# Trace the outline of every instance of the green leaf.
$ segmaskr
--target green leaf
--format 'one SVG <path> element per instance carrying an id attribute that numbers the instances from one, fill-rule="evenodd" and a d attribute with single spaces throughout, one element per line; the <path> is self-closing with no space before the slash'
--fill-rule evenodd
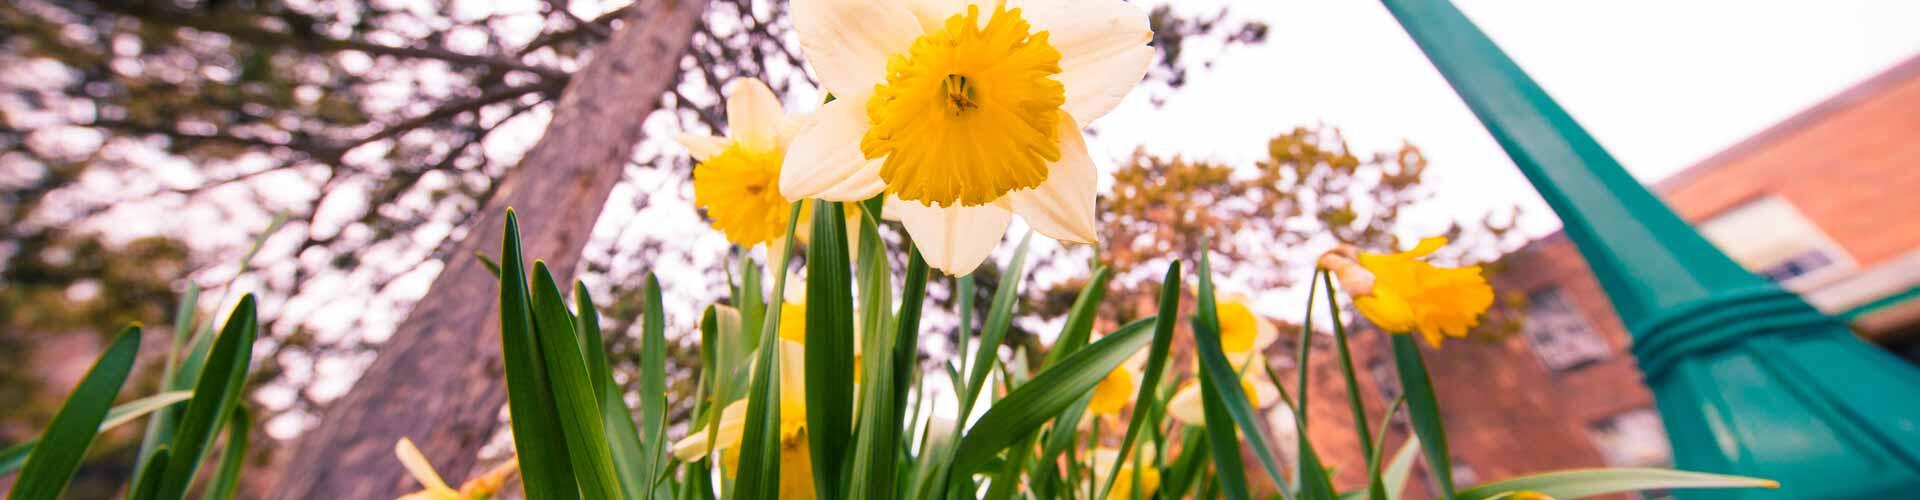
<path id="1" fill-rule="evenodd" d="M 599 322 L 598 310 L 584 284 L 576 280 L 574 293 L 576 336 L 579 340 L 598 399 L 598 408 L 609 445 L 621 490 L 627 500 L 636 500 L 644 497 L 643 493 L 649 482 L 643 471 L 644 456 L 640 437 L 620 387 L 612 377 Z"/>
<path id="2" fill-rule="evenodd" d="M 851 435 L 853 414 L 854 318 L 851 275 L 844 219 L 844 208 L 840 203 L 819 202 L 814 204 L 811 244 L 807 261 L 805 362 L 804 370 L 807 435 L 817 498 L 840 498 L 841 472 Z"/>
<path id="3" fill-rule="evenodd" d="M 86 451 L 111 410 L 112 404 L 136 361 L 141 333 L 138 326 L 129 326 L 120 333 L 97 359 L 85 376 L 67 398 L 40 439 L 49 446 L 33 447 L 8 499 L 12 500 L 53 499 L 60 495 L 77 471 Z"/>
<path id="4" fill-rule="evenodd" d="M 651 272 L 644 277 L 643 294 L 642 342 L 639 365 L 640 431 L 644 448 L 640 468 L 650 484 L 659 477 L 662 470 L 667 412 L 665 354 L 667 349 L 665 337 L 665 311 L 659 282 Z M 647 497 L 652 497 L 653 493 L 649 491 Z"/>
<path id="5" fill-rule="evenodd" d="M 258 330 L 254 297 L 249 294 L 243 296 L 230 315 L 220 335 L 214 340 L 201 375 L 170 446 L 169 463 L 155 493 L 155 499 L 170 500 L 184 498 L 195 478 L 213 439 L 242 400 L 242 390 L 250 364 L 252 349 Z"/>
<path id="6" fill-rule="evenodd" d="M 1370 431 L 1372 427 L 1368 420 L 1361 397 L 1363 390 L 1358 384 L 1345 325 L 1341 317 L 1341 311 L 1331 274 L 1323 269 L 1316 269 L 1315 273 L 1319 284 L 1323 286 L 1335 336 L 1335 341 L 1342 378 L 1346 385 L 1348 405 L 1355 425 L 1354 429 L 1360 449 L 1368 458 L 1368 468 L 1377 472 L 1380 466 Z M 1380 476 L 1375 474 L 1369 476 L 1369 491 L 1384 491 Z M 1302 440 L 1306 439 L 1307 434 L 1303 428 L 1300 434 Z M 1374 500 L 1382 500 L 1377 495 Z M 1314 293 L 1310 286 L 1309 294 Z M 1301 369 L 1303 374 L 1309 370 Z M 1300 397 L 1306 398 L 1303 392 Z"/>
<path id="7" fill-rule="evenodd" d="M 532 300 L 528 292 L 516 213 L 509 208 L 502 248 L 500 289 L 501 339 L 508 393 L 508 404 L 516 451 L 519 455 L 523 489 L 527 500 L 572 500 L 580 497 L 556 407 L 538 341 L 535 337 Z"/>
<path id="8" fill-rule="evenodd" d="M 1240 428 L 1245 429 L 1244 438 L 1275 484 L 1287 484 L 1278 464 L 1265 440 L 1266 433 L 1241 386 L 1238 374 L 1230 364 L 1221 348 L 1215 295 L 1210 274 L 1210 258 L 1203 252 L 1198 270 L 1197 307 L 1193 323 L 1196 349 L 1202 372 L 1203 401 L 1218 398 L 1221 410 Z M 1238 459 L 1238 439 L 1224 442 L 1217 440 L 1212 444 L 1216 447 L 1216 457 L 1230 451 Z M 1206 412 L 1209 432 L 1215 432 L 1214 427 L 1228 427 L 1227 436 L 1233 435 L 1231 426 L 1217 425 L 1212 412 Z M 1287 488 L 1279 488 L 1283 496 L 1287 495 Z"/>
<path id="9" fill-rule="evenodd" d="M 535 260 L 533 270 L 533 309 L 535 324 L 533 335 L 543 360 L 559 420 L 561 435 L 583 497 L 599 499 L 614 499 L 622 496 L 599 406 L 599 394 L 581 353 L 567 303 L 544 262 Z"/>
<path id="10" fill-rule="evenodd" d="M 1187 498 L 1186 493 L 1194 483 L 1209 462 L 1203 458 L 1209 454 L 1208 445 L 1208 433 L 1202 432 L 1196 427 L 1189 427 L 1182 434 L 1183 438 L 1182 445 L 1174 463 L 1169 466 L 1160 493 L 1163 498 Z"/>
<path id="11" fill-rule="evenodd" d="M 1381 480 L 1384 486 L 1385 497 L 1390 500 L 1397 500 L 1401 497 L 1411 473 L 1416 451 L 1420 449 L 1419 440 L 1417 436 L 1409 438 L 1395 454 L 1394 458 L 1386 468 Z"/>
<path id="12" fill-rule="evenodd" d="M 1215 375 L 1212 370 L 1202 369 L 1197 373 L 1202 394 L 1203 417 L 1207 424 L 1205 430 L 1213 458 L 1218 482 L 1226 498 L 1233 500 L 1248 500 L 1250 496 L 1244 465 L 1241 458 L 1239 437 L 1230 415 L 1219 394 Z M 1195 332 L 1203 329 L 1196 320 Z M 1238 386 L 1234 379 L 1230 378 L 1228 384 Z M 1282 486 L 1279 491 L 1284 492 L 1288 489 Z M 1275 483 L 1285 485 L 1284 481 Z"/>
<path id="13" fill-rule="evenodd" d="M 1154 391 L 1159 385 L 1165 371 L 1177 322 L 1171 320 L 1156 323 L 1153 342 L 1142 379 L 1138 386 L 1134 408 L 1123 438 L 1118 448 L 1118 453 L 1097 498 L 1104 498 L 1109 494 L 1136 440 L 1147 420 L 1155 396 Z M 1157 318 L 1177 318 L 1181 292 L 1181 261 L 1175 260 L 1170 264 L 1161 284 Z M 1100 281 L 1106 270 L 1096 271 L 1096 280 Z"/>
<path id="14" fill-rule="evenodd" d="M 1422 442 L 1430 472 L 1446 497 L 1452 497 L 1455 492 L 1451 471 L 1451 460 L 1437 398 L 1420 352 L 1412 337 L 1405 334 L 1390 335 L 1399 379 L 1405 395 L 1409 417 L 1415 432 Z"/>
<path id="15" fill-rule="evenodd" d="M 1088 282 L 1082 289 L 1070 309 L 1059 336 L 1043 361 L 1042 368 L 1050 366 L 1089 343 L 1094 322 L 1097 318 L 1098 307 L 1103 299 L 1112 273 L 1109 268 L 1102 266 L 1095 270 Z M 1166 315 L 1167 311 L 1161 310 L 1162 317 L 1176 317 Z M 1178 266 L 1177 260 L 1174 265 Z"/>
<path id="16" fill-rule="evenodd" d="M 777 261 L 769 261 L 769 268 L 774 274 L 773 300 L 766 309 L 759 336 L 755 363 L 748 391 L 747 417 L 743 431 L 736 482 L 736 500 L 772 500 L 778 498 L 777 488 L 780 481 L 780 402 L 779 357 L 777 353 L 777 328 L 780 321 L 781 304 L 787 276 L 787 265 L 793 255 L 794 233 L 803 203 L 796 202 L 791 204 L 785 241 Z"/>
<path id="17" fill-rule="evenodd" d="M 192 385 L 184 382 L 179 375 L 182 355 L 195 325 L 197 307 L 200 291 L 198 284 L 188 280 L 187 287 L 181 298 L 174 315 L 171 345 L 166 354 L 160 384 L 163 391 L 186 390 Z M 171 441 L 173 433 L 177 426 L 179 414 L 182 409 L 176 405 L 171 405 L 159 410 L 148 420 L 133 468 L 135 472 L 129 484 L 139 484 L 143 478 L 147 458 L 157 449 Z"/>
<path id="18" fill-rule="evenodd" d="M 1035 376 L 1032 381 L 1009 393 L 976 421 L 962 437 L 951 469 L 954 482 L 962 481 L 978 470 L 994 456 L 1056 416 L 1068 406 L 1079 400 L 1128 357 L 1152 340 L 1150 327 L 1157 323 L 1152 317 L 1129 324 Z"/>
<path id="19" fill-rule="evenodd" d="M 147 415 L 163 408 L 169 408 L 178 403 L 190 399 L 192 395 L 192 391 L 172 391 L 144 398 L 117 406 L 109 411 L 99 427 L 98 432 L 102 432 Z M 20 443 L 0 451 L 0 476 L 19 469 L 39 441 L 35 439 Z"/>
<path id="20" fill-rule="evenodd" d="M 1019 294 L 1018 290 L 1019 284 L 1025 278 L 1025 265 L 1032 236 L 1030 231 L 1022 240 L 1006 270 L 1000 276 L 977 347 L 972 360 L 959 413 L 961 422 L 965 420 L 984 385 L 987 377 L 998 362 L 997 352 L 1010 327 L 1014 306 Z M 963 313 L 971 314 L 970 309 Z"/>
<path id="21" fill-rule="evenodd" d="M 234 498 L 237 491 L 240 474 L 246 461 L 250 438 L 251 418 L 245 407 L 237 407 L 228 423 L 227 437 L 215 477 L 206 490 L 205 500 L 230 500 Z"/>
<path id="22" fill-rule="evenodd" d="M 159 483 L 168 464 L 171 449 L 167 446 L 163 445 L 158 448 L 144 460 L 146 467 L 137 475 L 142 479 L 133 485 L 131 493 L 126 497 L 130 500 L 156 500 L 159 488 Z"/>
<path id="23" fill-rule="evenodd" d="M 1556 471 L 1512 478 L 1483 484 L 1460 492 L 1454 498 L 1461 500 L 1488 500 L 1507 492 L 1534 491 L 1555 498 L 1570 499 L 1626 492 L 1661 489 L 1732 488 L 1778 488 L 1778 483 L 1770 480 L 1746 477 L 1650 468 L 1612 468 L 1608 469 L 1579 469 Z"/>

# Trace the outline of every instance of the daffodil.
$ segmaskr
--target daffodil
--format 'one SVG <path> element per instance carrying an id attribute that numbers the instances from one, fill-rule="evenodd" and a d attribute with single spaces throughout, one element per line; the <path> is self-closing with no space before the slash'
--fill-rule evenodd
<path id="1" fill-rule="evenodd" d="M 469 480 L 456 491 L 444 481 L 421 451 L 408 439 L 403 437 L 395 444 L 395 452 L 404 468 L 423 486 L 422 490 L 401 496 L 399 500 L 482 500 L 492 498 L 505 484 L 508 478 L 518 470 L 517 458 L 496 466 L 480 476 Z"/>
<path id="2" fill-rule="evenodd" d="M 803 344 L 782 338 L 776 341 L 779 359 L 778 366 L 780 381 L 779 450 L 780 498 L 815 499 L 811 460 L 807 443 Z M 691 461 L 707 455 L 709 450 L 720 453 L 726 473 L 730 476 L 737 471 L 739 447 L 747 418 L 747 402 L 743 399 L 723 407 L 717 427 L 711 436 L 704 426 L 674 444 L 672 452 L 681 461 Z M 788 321 L 783 310 L 782 327 Z"/>
<path id="3" fill-rule="evenodd" d="M 771 242 L 785 236 L 790 212 L 790 201 L 779 189 L 783 162 L 789 145 L 803 123 L 801 117 L 785 114 L 779 100 L 765 84 L 756 79 L 742 78 L 731 83 L 727 105 L 728 137 L 718 137 L 682 133 L 677 138 L 697 162 L 693 170 L 695 205 L 704 209 L 716 228 L 732 243 L 745 247 Z"/>
<path id="4" fill-rule="evenodd" d="M 1026 2 L 795 0 L 791 12 L 802 49 L 820 82 L 836 99 L 824 105 L 793 142 L 780 178 L 780 191 L 790 197 L 851 202 L 888 192 L 887 214 L 898 217 L 929 265 L 948 274 L 964 274 L 977 267 L 997 244 L 1016 213 L 1041 234 L 1068 242 L 1096 242 L 1094 210 L 1098 174 L 1080 127 L 1105 115 L 1141 80 L 1153 57 L 1147 12 L 1122 0 L 1031 0 Z"/>
<path id="5" fill-rule="evenodd" d="M 1271 322 L 1255 313 L 1249 305 L 1250 299 L 1243 295 L 1236 294 L 1218 302 L 1216 309 L 1220 327 L 1219 337 L 1222 350 L 1236 369 L 1243 367 L 1249 361 L 1257 357 L 1279 337 L 1279 331 Z"/>
<path id="6" fill-rule="evenodd" d="M 1143 461 L 1156 455 L 1156 449 L 1149 443 L 1136 453 L 1129 454 L 1126 462 L 1121 465 L 1111 490 L 1106 498 L 1125 500 L 1133 498 L 1136 487 L 1141 498 L 1151 498 L 1159 487 L 1160 477 L 1158 469 L 1150 464 L 1142 466 Z M 1095 450 L 1093 456 L 1093 471 L 1096 484 L 1105 484 L 1106 478 L 1119 454 L 1118 450 L 1103 447 Z M 1134 483 L 1137 476 L 1138 484 Z"/>
<path id="7" fill-rule="evenodd" d="M 1478 265 L 1454 268 L 1438 267 L 1421 260 L 1448 243 L 1442 236 L 1422 239 L 1416 247 L 1405 252 L 1390 254 L 1362 253 L 1344 245 L 1320 257 L 1319 264 L 1338 276 L 1343 289 L 1354 298 L 1356 308 L 1373 323 L 1388 333 L 1403 334 L 1419 333 L 1430 346 L 1438 347 L 1445 337 L 1464 337 L 1493 302 L 1493 293 Z"/>
<path id="8" fill-rule="evenodd" d="M 1205 425 L 1205 419 L 1201 389 L 1196 380 L 1190 380 L 1181 386 L 1167 402 L 1167 414 L 1179 421 L 1192 425 Z M 1279 389 L 1264 377 L 1264 372 L 1256 366 L 1242 370 L 1239 382 L 1253 409 L 1260 409 L 1271 405 L 1279 400 Z M 1264 358 L 1255 356 L 1250 362 L 1264 364 Z"/>
<path id="9" fill-rule="evenodd" d="M 1132 363 L 1124 363 L 1112 371 L 1096 385 L 1087 408 L 1096 416 L 1117 416 L 1135 397 L 1140 377 L 1140 369 Z"/>

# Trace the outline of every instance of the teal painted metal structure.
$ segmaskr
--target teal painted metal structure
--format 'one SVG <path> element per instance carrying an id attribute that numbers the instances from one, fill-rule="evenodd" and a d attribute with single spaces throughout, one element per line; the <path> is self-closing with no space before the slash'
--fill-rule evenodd
<path id="1" fill-rule="evenodd" d="M 1774 499 L 1845 499 L 1920 498 L 1920 369 L 1854 336 L 1844 323 L 1811 307 L 1799 297 L 1746 270 L 1719 251 L 1636 180 L 1481 31 L 1447 0 L 1382 0 L 1386 6 L 1554 210 L 1633 334 L 1633 352 L 1656 399 L 1672 444 L 1677 468 L 1755 476 L 1779 480 L 1781 489 L 1681 493 L 1684 498 Z"/>

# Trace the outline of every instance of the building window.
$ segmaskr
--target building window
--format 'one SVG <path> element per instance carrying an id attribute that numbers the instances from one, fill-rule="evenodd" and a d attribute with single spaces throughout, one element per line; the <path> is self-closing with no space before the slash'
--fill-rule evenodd
<path id="1" fill-rule="evenodd" d="M 1671 461 L 1670 446 L 1658 413 L 1650 408 L 1640 408 L 1613 415 L 1591 423 L 1588 427 L 1589 434 L 1608 465 L 1616 467 L 1667 467 Z"/>
<path id="2" fill-rule="evenodd" d="M 1560 288 L 1554 287 L 1530 293 L 1524 331 L 1533 350 L 1548 368 L 1555 371 L 1566 371 L 1608 358 L 1612 353 L 1610 346 L 1589 324 Z"/>
<path id="3" fill-rule="evenodd" d="M 1851 261 L 1831 239 L 1787 201 L 1775 196 L 1766 196 L 1742 204 L 1704 221 L 1699 227 L 1702 234 L 1724 252 L 1749 270 L 1795 290 L 1806 290 L 1842 275 L 1853 266 Z"/>

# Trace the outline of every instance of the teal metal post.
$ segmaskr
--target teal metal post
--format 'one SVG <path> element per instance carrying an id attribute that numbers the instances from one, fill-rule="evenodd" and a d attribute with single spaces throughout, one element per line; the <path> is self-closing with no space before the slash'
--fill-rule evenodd
<path id="1" fill-rule="evenodd" d="M 1563 221 L 1564 230 L 1583 255 L 1633 336 L 1633 352 L 1656 399 L 1672 444 L 1677 468 L 1755 476 L 1779 480 L 1781 489 L 1684 494 L 1687 498 L 1818 499 L 1920 498 L 1920 370 L 1855 337 L 1841 321 L 1817 311 L 1798 296 L 1746 270 L 1719 251 L 1638 182 L 1479 29 L 1447 0 L 1382 0 L 1386 6 Z"/>

